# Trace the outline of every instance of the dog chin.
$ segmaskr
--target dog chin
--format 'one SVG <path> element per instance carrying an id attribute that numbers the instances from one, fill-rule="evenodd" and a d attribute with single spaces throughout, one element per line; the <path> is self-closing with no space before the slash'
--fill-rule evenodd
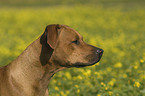
<path id="1" fill-rule="evenodd" d="M 99 60 L 88 63 L 82 63 L 78 62 L 71 67 L 77 67 L 78 68 L 83 67 L 90 66 L 94 65 L 100 61 L 100 58 Z"/>

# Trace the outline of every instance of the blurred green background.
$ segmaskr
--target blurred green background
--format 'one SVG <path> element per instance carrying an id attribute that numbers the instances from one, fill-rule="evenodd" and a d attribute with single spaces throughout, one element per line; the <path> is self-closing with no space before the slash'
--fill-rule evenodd
<path id="1" fill-rule="evenodd" d="M 56 73 L 49 84 L 49 88 L 50 96 L 145 96 L 145 32 L 145 0 L 24 0 L 0 0 L 0 66 L 4 66 L 13 60 L 31 43 L 39 36 L 44 32 L 46 25 L 53 24 L 65 24 L 73 28 L 79 32 L 83 36 L 85 41 L 90 44 L 94 45 L 101 48 L 105 51 L 102 59 L 99 63 L 94 66 L 82 68 L 73 68 Z"/>

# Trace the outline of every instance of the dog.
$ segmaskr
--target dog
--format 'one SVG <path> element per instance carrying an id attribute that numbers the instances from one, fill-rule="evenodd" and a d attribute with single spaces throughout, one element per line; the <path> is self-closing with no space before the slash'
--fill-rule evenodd
<path id="1" fill-rule="evenodd" d="M 49 96 L 47 88 L 48 85 L 52 76 L 57 72 L 64 69 L 72 67 L 82 67 L 94 65 L 95 63 L 99 62 L 102 56 L 103 52 L 103 50 L 101 49 L 85 43 L 83 40 L 83 38 L 78 32 L 66 25 L 53 24 L 47 26 L 43 34 L 36 40 L 31 44 L 13 61 L 9 64 L 1 68 L 0 69 L 0 96 Z"/>

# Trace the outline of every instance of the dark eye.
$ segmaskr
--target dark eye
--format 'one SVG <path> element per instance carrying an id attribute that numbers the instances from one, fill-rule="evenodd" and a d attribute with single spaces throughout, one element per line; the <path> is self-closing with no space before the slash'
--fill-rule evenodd
<path id="1" fill-rule="evenodd" d="M 73 41 L 71 42 L 78 45 L 81 43 L 77 40 Z"/>

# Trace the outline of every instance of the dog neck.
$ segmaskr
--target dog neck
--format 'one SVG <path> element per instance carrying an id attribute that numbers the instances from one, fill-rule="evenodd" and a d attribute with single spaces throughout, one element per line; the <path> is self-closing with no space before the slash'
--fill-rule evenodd
<path id="1" fill-rule="evenodd" d="M 17 87 L 16 84 L 15 83 L 21 86 L 19 86 L 18 90 L 23 92 L 26 93 L 26 96 L 44 96 L 47 94 L 46 89 L 47 91 L 47 87 L 51 78 L 54 74 L 55 73 L 60 70 L 64 69 L 66 69 L 62 67 L 57 65 L 58 64 L 54 64 L 53 59 L 51 56 L 53 53 L 53 49 L 50 48 L 47 44 L 45 39 L 42 34 L 42 36 L 35 41 L 29 46 L 26 49 L 21 55 L 8 66 L 10 70 L 11 80 L 13 80 L 15 82 L 14 84 L 12 82 L 12 86 L 13 86 Z"/>

